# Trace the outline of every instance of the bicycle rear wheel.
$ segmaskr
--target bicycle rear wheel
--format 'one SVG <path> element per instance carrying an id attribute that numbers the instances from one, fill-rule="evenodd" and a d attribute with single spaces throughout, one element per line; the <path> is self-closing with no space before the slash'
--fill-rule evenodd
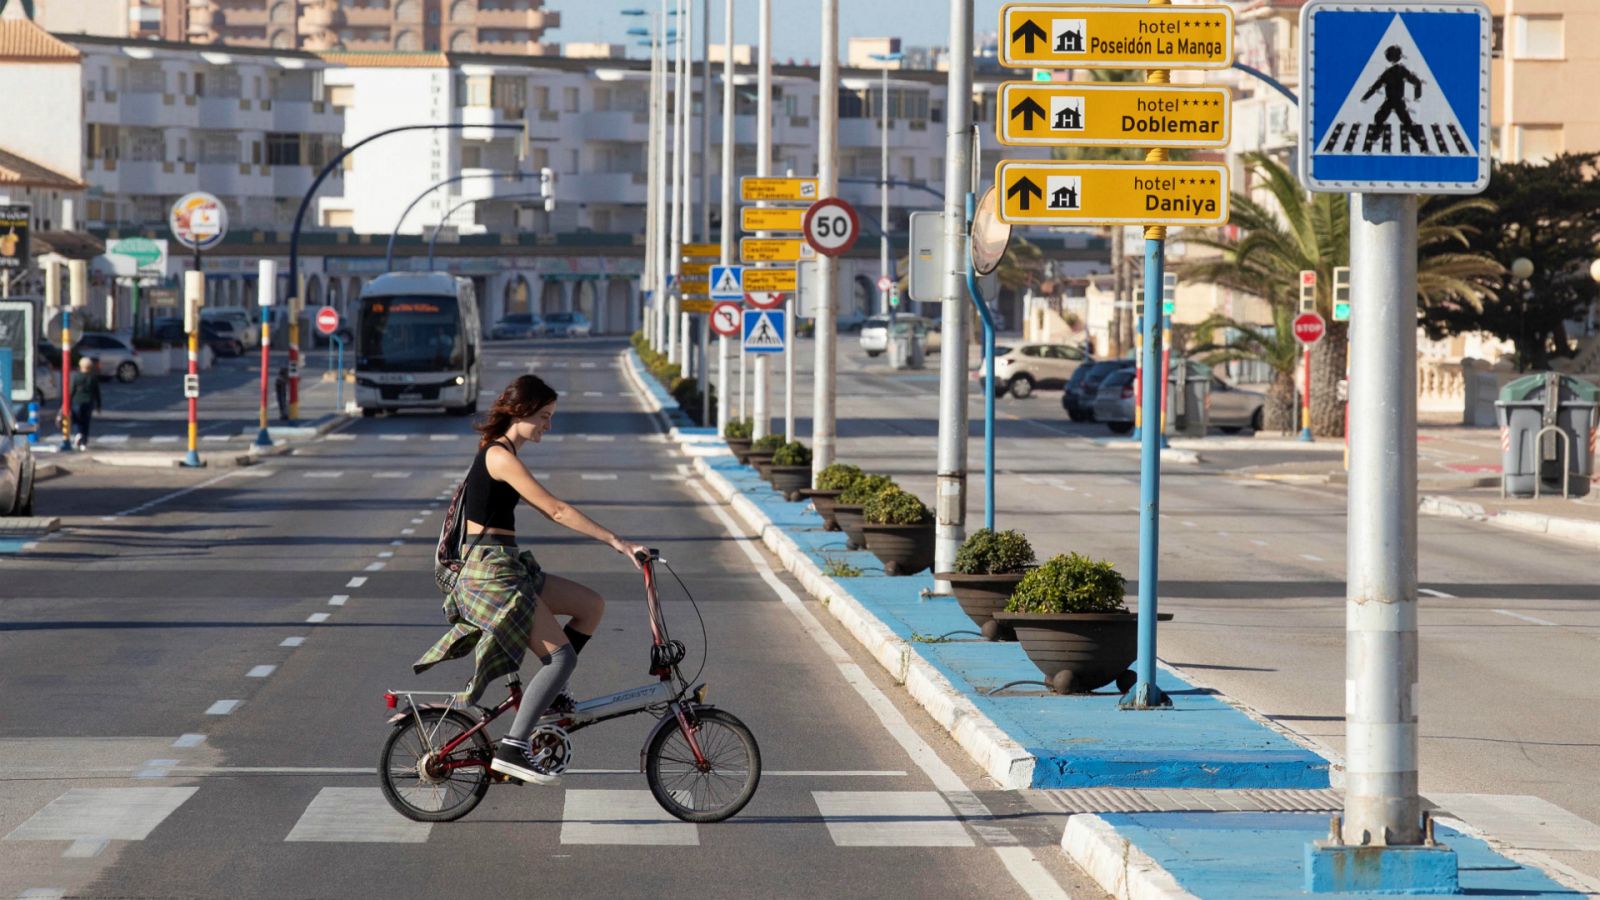
<path id="1" fill-rule="evenodd" d="M 454 821 L 466 815 L 483 799 L 490 785 L 489 765 L 492 755 L 490 743 L 481 730 L 446 756 L 439 756 L 437 750 L 471 729 L 477 723 L 456 710 L 425 709 L 398 722 L 383 745 L 378 767 L 382 791 L 389 803 L 404 816 L 415 821 L 440 822 Z"/>
<path id="2" fill-rule="evenodd" d="M 738 813 L 749 801 L 757 789 L 761 771 L 760 750 L 751 731 L 734 715 L 714 708 L 702 708 L 687 712 L 691 723 L 696 726 L 695 738 L 706 761 L 705 767 L 699 764 L 681 728 L 673 724 L 657 732 L 646 750 L 646 781 L 658 803 L 673 816 L 688 822 L 705 823 L 722 821 Z"/>

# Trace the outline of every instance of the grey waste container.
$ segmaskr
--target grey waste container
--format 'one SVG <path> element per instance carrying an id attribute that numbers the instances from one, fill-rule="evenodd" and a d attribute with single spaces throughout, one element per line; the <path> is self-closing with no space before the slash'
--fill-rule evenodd
<path id="1" fill-rule="evenodd" d="M 1593 470 L 1594 436 L 1600 409 L 1600 389 L 1588 382 L 1551 372 L 1523 376 L 1502 387 L 1496 405 L 1503 452 L 1502 494 L 1520 497 L 1567 491 L 1574 496 L 1587 495 Z"/>
<path id="2" fill-rule="evenodd" d="M 1208 401 L 1211 379 L 1210 368 L 1201 362 L 1184 359 L 1175 359 L 1170 362 L 1168 386 L 1167 434 L 1176 436 L 1205 437 L 1209 426 Z"/>
<path id="3" fill-rule="evenodd" d="M 919 369 L 923 367 L 923 352 L 918 332 L 919 328 L 914 326 L 912 322 L 903 319 L 895 322 L 889 330 L 888 341 L 888 354 L 891 367 L 895 369 Z"/>

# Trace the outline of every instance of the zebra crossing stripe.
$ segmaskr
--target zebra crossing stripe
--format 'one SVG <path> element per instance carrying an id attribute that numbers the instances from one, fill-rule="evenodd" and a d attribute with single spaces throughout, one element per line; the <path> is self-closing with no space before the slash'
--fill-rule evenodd
<path id="1" fill-rule="evenodd" d="M 56 841 L 89 842 L 115 840 L 140 841 L 197 792 L 198 787 L 124 787 L 120 788 L 73 788 L 55 799 L 4 837 L 4 841 Z"/>
<path id="2" fill-rule="evenodd" d="M 651 845 L 698 846 L 700 842 L 696 825 L 679 821 L 664 811 L 648 790 L 590 790 L 568 789 L 565 794 L 560 842 L 564 845 Z"/>
<path id="3" fill-rule="evenodd" d="M 431 824 L 407 819 L 394 810 L 384 798 L 379 788 L 350 788 L 328 787 L 320 790 L 286 837 L 284 842 L 318 842 L 425 843 L 431 832 Z"/>
<path id="4" fill-rule="evenodd" d="M 940 846 L 963 847 L 974 846 L 974 842 L 938 791 L 812 791 L 813 798 L 837 847 L 929 847 Z"/>

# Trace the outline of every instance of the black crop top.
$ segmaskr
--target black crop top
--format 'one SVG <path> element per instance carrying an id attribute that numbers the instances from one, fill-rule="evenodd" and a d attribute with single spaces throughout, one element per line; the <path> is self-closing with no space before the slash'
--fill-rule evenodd
<path id="1" fill-rule="evenodd" d="M 480 450 L 466 476 L 463 498 L 463 510 L 467 521 L 477 523 L 487 528 L 515 532 L 515 508 L 521 498 L 513 486 L 506 482 L 495 480 L 487 469 L 486 455 L 490 447 L 498 445 L 511 449 L 504 441 L 496 441 Z"/>

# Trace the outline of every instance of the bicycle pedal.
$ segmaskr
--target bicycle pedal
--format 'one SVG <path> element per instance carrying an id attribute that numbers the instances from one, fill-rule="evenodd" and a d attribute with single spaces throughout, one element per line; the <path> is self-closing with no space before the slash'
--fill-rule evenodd
<path id="1" fill-rule="evenodd" d="M 490 779 L 492 783 L 507 784 L 518 786 L 522 786 L 527 783 L 508 774 L 491 770 L 490 775 Z"/>

